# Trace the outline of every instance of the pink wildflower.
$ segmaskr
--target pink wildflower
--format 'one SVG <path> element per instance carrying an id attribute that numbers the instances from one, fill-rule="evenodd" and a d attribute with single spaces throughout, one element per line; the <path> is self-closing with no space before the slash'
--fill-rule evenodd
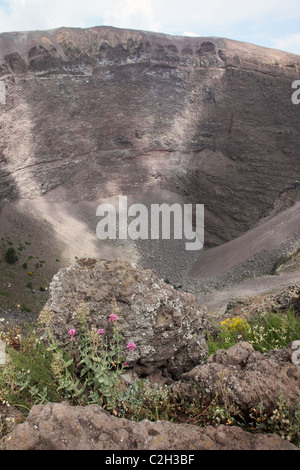
<path id="1" fill-rule="evenodd" d="M 98 331 L 98 335 L 104 334 L 104 330 L 103 329 L 99 329 Z"/>
<path id="2" fill-rule="evenodd" d="M 127 362 L 123 362 L 123 366 L 127 366 Z"/>
<path id="3" fill-rule="evenodd" d="M 70 341 L 74 341 L 74 336 L 76 332 L 76 330 L 74 329 L 72 329 L 68 331 L 68 333 L 71 337 L 70 336 Z"/>
<path id="4" fill-rule="evenodd" d="M 136 346 L 134 343 L 130 342 L 131 343 L 128 343 L 127 347 L 126 345 L 127 349 L 129 349 L 131 351 L 135 351 L 133 350 L 137 347 Z"/>
<path id="5" fill-rule="evenodd" d="M 112 298 L 112 301 L 115 302 L 116 302 L 116 298 Z"/>
<path id="6" fill-rule="evenodd" d="M 116 316 L 118 315 L 113 314 L 112 313 L 109 317 L 108 321 L 111 322 L 117 321 L 120 319 Z"/>

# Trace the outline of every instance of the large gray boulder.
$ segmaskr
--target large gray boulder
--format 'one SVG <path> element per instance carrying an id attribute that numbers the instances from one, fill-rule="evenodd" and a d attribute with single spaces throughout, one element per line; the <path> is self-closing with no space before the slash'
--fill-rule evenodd
<path id="1" fill-rule="evenodd" d="M 211 426 L 202 428 L 197 426 L 160 421 L 154 422 L 144 420 L 139 423 L 112 416 L 97 405 L 90 405 L 85 407 L 70 406 L 67 402 L 33 406 L 25 422 L 17 426 L 10 435 L 6 436 L 3 441 L 6 450 L 169 450 L 298 450 L 294 445 L 274 434 L 251 434 L 237 427 L 229 427 L 222 425 L 215 428 Z"/>
<path id="2" fill-rule="evenodd" d="M 109 315 L 117 308 L 118 323 L 122 338 L 122 342 L 125 352 L 127 343 L 132 342 L 136 344 L 136 349 L 130 353 L 127 362 L 138 374 L 147 375 L 163 370 L 177 379 L 186 372 L 206 359 L 207 349 L 205 338 L 206 330 L 205 308 L 196 309 L 194 296 L 188 293 L 178 292 L 170 285 L 161 280 L 149 270 L 144 270 L 131 263 L 118 260 L 81 259 L 71 266 L 60 270 L 53 278 L 49 291 L 49 300 L 39 316 L 39 323 L 43 330 L 43 338 L 48 342 L 50 337 L 66 348 L 71 340 L 67 332 L 71 329 L 76 329 L 75 339 L 80 330 L 80 323 L 78 317 L 78 309 L 85 309 L 89 328 L 104 329 L 106 335 L 111 333 L 112 323 L 108 323 Z"/>

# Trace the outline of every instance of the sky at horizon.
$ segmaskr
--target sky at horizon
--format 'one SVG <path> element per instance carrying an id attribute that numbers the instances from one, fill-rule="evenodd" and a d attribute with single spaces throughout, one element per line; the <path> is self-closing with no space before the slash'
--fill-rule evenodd
<path id="1" fill-rule="evenodd" d="M 204 0 L 140 0 L 52 0 L 51 2 L 43 0 L 0 0 L 0 32 L 43 30 L 61 27 L 78 27 L 82 28 L 105 25 L 123 28 L 151 31 L 175 35 L 200 36 L 215 36 L 247 42 L 261 46 L 279 49 L 300 55 L 300 0 L 254 0 L 250 3 L 237 0 L 215 0 L 211 2 Z"/>

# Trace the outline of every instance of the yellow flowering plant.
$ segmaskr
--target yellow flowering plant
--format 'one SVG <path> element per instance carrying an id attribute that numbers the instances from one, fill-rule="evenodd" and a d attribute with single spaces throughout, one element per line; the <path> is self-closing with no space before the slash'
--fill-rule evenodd
<path id="1" fill-rule="evenodd" d="M 250 326 L 247 321 L 243 319 L 240 317 L 236 317 L 232 318 L 228 318 L 225 320 L 221 322 L 221 326 L 225 329 L 225 331 L 231 335 L 235 336 L 239 336 L 246 337 L 250 329 Z"/>
<path id="2" fill-rule="evenodd" d="M 238 316 L 226 319 L 219 324 L 215 326 L 214 338 L 208 331 L 207 335 L 208 355 L 213 354 L 219 349 L 227 349 L 233 345 L 240 341 L 246 341 L 250 343 L 254 349 L 262 353 L 272 349 L 278 349 L 286 347 L 290 343 L 299 340 L 300 336 L 300 318 L 292 309 L 285 312 L 276 312 L 262 313 L 252 317 L 248 321 Z"/>
<path id="3" fill-rule="evenodd" d="M 227 349 L 233 345 L 240 341 L 247 341 L 251 330 L 249 323 L 245 320 L 237 316 L 232 318 L 228 318 L 221 322 L 217 327 L 217 339 L 213 339 L 208 332 L 208 339 L 207 343 L 208 347 L 208 355 L 213 354 L 219 349 Z"/>

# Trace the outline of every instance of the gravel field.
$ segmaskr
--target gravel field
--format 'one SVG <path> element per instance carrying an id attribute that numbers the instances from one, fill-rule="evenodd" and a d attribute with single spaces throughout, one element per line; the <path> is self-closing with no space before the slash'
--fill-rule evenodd
<path id="1" fill-rule="evenodd" d="M 279 275 L 270 275 L 278 259 L 300 246 L 300 202 L 274 216 L 263 221 L 250 231 L 239 237 L 221 246 L 201 251 L 189 251 L 185 249 L 185 240 L 129 240 L 102 241 L 96 238 L 96 227 L 99 220 L 95 215 L 98 202 L 92 201 L 84 201 L 71 205 L 56 202 L 45 197 L 33 200 L 21 200 L 6 206 L 0 214 L 0 236 L 4 250 L 8 240 L 16 247 L 23 246 L 24 250 L 19 253 L 19 262 L 14 266 L 7 265 L 2 256 L 1 265 L 0 308 L 0 317 L 9 322 L 28 322 L 33 323 L 48 298 L 48 289 L 54 274 L 61 268 L 71 264 L 79 257 L 118 258 L 127 259 L 146 269 L 152 269 L 158 276 L 178 289 L 192 292 L 199 304 L 205 304 L 211 309 L 224 306 L 232 297 L 251 295 L 287 286 L 300 281 L 300 273 L 299 268 L 293 272 L 284 272 Z M 150 199 L 148 193 L 144 199 L 140 197 L 138 202 L 174 202 L 173 193 L 163 192 Z M 32 257 L 26 270 L 22 268 L 22 263 Z M 41 260 L 45 261 L 38 269 L 34 268 Z M 20 308 L 21 304 L 27 306 L 29 310 Z M 29 276 L 29 269 L 34 271 L 33 276 Z M 26 287 L 30 281 L 32 285 L 30 289 Z M 41 291 L 40 286 L 45 286 L 45 290 Z M 116 204 L 116 199 L 108 201 Z"/>

